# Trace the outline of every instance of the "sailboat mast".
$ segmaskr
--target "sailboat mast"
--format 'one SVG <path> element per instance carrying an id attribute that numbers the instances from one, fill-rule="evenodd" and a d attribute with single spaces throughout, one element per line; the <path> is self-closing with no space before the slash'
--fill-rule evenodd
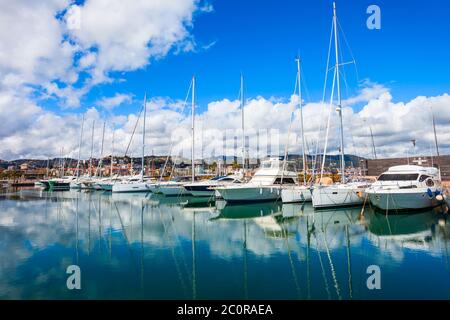
<path id="1" fill-rule="evenodd" d="M 372 129 L 370 124 L 369 127 L 369 128 L 371 136 L 372 145 L 374 157 L 375 161 L 377 158 L 376 149 L 374 139 Z"/>
<path id="2" fill-rule="evenodd" d="M 102 176 L 101 167 L 102 169 L 103 159 L 104 141 L 105 131 L 106 121 L 104 121 L 104 123 L 102 131 L 102 138 L 100 159 L 97 170 L 96 175 L 97 177 L 99 174 L 99 170 L 100 172 L 100 176 Z"/>
<path id="3" fill-rule="evenodd" d="M 47 179 L 49 178 L 49 162 L 50 160 L 48 156 L 47 161 L 46 171 Z"/>
<path id="4" fill-rule="evenodd" d="M 61 150 L 62 166 L 62 173 L 61 177 L 64 177 L 65 165 L 64 147 L 63 146 Z"/>
<path id="5" fill-rule="evenodd" d="M 146 120 L 146 94 L 145 92 L 144 99 L 144 104 L 143 109 L 144 107 L 143 114 L 143 124 L 142 143 L 142 153 L 141 172 L 141 181 L 145 180 L 144 179 L 145 163 L 145 138 Z"/>
<path id="6" fill-rule="evenodd" d="M 439 149 L 437 135 L 436 131 L 435 118 L 433 111 L 434 110 L 431 110 L 432 114 L 432 122 L 434 134 L 435 145 L 437 157 L 438 160 L 440 155 Z"/>
<path id="7" fill-rule="evenodd" d="M 113 157 L 114 151 L 114 147 L 115 131 L 113 126 L 112 144 L 111 160 L 110 167 L 110 176 L 112 180 L 113 172 L 113 165 L 114 155 Z"/>
<path id="8" fill-rule="evenodd" d="M 95 120 L 93 120 L 92 125 L 91 145 L 90 161 L 89 168 L 89 176 L 92 176 L 92 164 L 93 156 L 94 136 Z"/>
<path id="9" fill-rule="evenodd" d="M 81 149 L 83 134 L 84 124 L 85 116 L 83 113 L 82 120 L 80 134 L 79 145 L 78 152 L 77 169 L 76 167 L 77 175 L 77 180 L 79 177 L 80 159 L 81 157 Z"/>
<path id="10" fill-rule="evenodd" d="M 302 109 L 302 100 L 301 81 L 301 77 L 300 58 L 296 58 L 297 64 L 297 76 L 298 84 L 299 104 L 300 117 L 301 127 L 302 149 L 303 163 L 303 177 L 304 183 L 306 186 L 306 146 L 304 132 L 303 114 Z"/>
<path id="11" fill-rule="evenodd" d="M 336 4 L 337 3 L 333 2 L 333 23 L 334 27 L 335 45 L 336 68 L 337 84 L 337 88 L 338 104 L 336 109 L 339 115 L 340 121 L 340 140 L 341 162 L 341 182 L 345 184 L 345 173 L 344 142 L 343 125 L 342 110 L 342 106 L 340 86 L 339 60 L 338 34 L 337 27 L 337 23 Z"/>
<path id="12" fill-rule="evenodd" d="M 195 180 L 195 167 L 194 150 L 195 152 L 194 145 L 195 138 L 194 133 L 195 113 L 195 76 L 193 76 L 192 81 L 192 101 L 191 110 L 192 114 L 191 131 L 192 139 L 191 152 L 191 156 L 192 178 L 192 182 L 196 181 Z"/>
<path id="13" fill-rule="evenodd" d="M 245 175 L 246 152 L 245 147 L 245 135 L 244 116 L 244 79 L 242 74 L 241 73 L 240 92 L 240 98 L 241 116 L 242 136 L 242 167 Z"/>

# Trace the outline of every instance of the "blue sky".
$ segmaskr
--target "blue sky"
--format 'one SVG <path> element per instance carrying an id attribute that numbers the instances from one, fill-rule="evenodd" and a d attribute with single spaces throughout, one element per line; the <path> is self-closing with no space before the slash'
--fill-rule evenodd
<path id="1" fill-rule="evenodd" d="M 133 93 L 137 99 L 141 99 L 145 90 L 152 96 L 167 96 L 177 99 L 184 99 L 191 74 L 197 74 L 197 95 L 200 108 L 204 108 L 208 102 L 224 98 L 235 99 L 238 95 L 240 71 L 244 74 L 246 82 L 246 96 L 250 98 L 258 96 L 288 98 L 292 93 L 296 73 L 294 59 L 299 51 L 303 61 L 304 81 L 311 100 L 317 101 L 321 98 L 331 22 L 332 1 L 305 0 L 301 1 L 284 0 L 246 1 L 229 0 L 225 1 L 211 1 L 215 11 L 195 14 L 192 33 L 198 46 L 197 52 L 170 54 L 162 59 L 151 61 L 150 65 L 140 70 L 122 75 L 126 82 L 97 86 L 87 97 L 85 104 L 95 103 L 97 96 L 108 96 L 118 92 Z M 421 95 L 436 95 L 448 90 L 450 81 L 450 63 L 448 59 L 450 27 L 447 15 L 450 5 L 447 1 L 438 0 L 426 1 L 358 1 L 337 1 L 338 18 L 357 62 L 358 78 L 354 66 L 346 66 L 349 96 L 356 93 L 358 80 L 367 79 L 390 87 L 395 100 L 406 100 Z M 381 8 L 382 30 L 369 30 L 366 26 L 366 8 L 372 4 L 377 4 Z M 129 105 L 115 111 L 125 114 L 136 109 L 138 105 Z M 352 59 L 345 45 L 341 40 L 344 60 Z M 209 49 L 201 48 L 213 43 Z"/>

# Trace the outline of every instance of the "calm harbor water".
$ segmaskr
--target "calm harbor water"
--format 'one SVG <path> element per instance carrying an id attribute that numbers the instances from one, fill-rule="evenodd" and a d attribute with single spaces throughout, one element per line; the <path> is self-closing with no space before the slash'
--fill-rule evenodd
<path id="1" fill-rule="evenodd" d="M 450 299 L 450 267 L 448 257 L 450 223 L 437 211 L 388 216 L 366 209 L 362 217 L 360 208 L 316 211 L 309 205 L 285 205 L 274 203 L 229 206 L 222 202 L 212 203 L 195 203 L 193 197 L 171 198 L 149 194 L 118 194 L 73 191 L 61 192 L 49 192 L 34 190 L 8 190 L 0 193 L 0 299 L 355 299 Z M 76 264 L 81 268 L 81 290 L 68 290 L 66 267 Z M 369 290 L 366 285 L 367 269 L 371 265 L 379 265 L 381 272 L 381 290 Z"/>

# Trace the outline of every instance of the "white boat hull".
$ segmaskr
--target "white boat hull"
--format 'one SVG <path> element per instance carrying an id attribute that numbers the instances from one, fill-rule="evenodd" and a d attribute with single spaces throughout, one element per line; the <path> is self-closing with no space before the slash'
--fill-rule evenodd
<path id="1" fill-rule="evenodd" d="M 281 192 L 281 196 L 283 204 L 284 203 L 294 203 L 311 202 L 312 200 L 311 191 L 310 187 L 304 186 L 291 186 L 287 187 L 284 187 Z"/>
<path id="2" fill-rule="evenodd" d="M 436 207 L 440 203 L 434 196 L 430 197 L 427 192 L 427 190 L 421 189 L 412 189 L 400 190 L 383 190 L 368 190 L 367 193 L 371 204 L 375 207 L 382 210 L 418 210 Z M 430 189 L 435 193 L 436 189 Z"/>
<path id="3" fill-rule="evenodd" d="M 166 196 L 175 196 L 190 195 L 190 193 L 181 185 L 179 186 L 160 186 L 158 190 L 158 191 Z"/>
<path id="4" fill-rule="evenodd" d="M 128 192 L 149 192 L 150 190 L 146 182 L 140 182 L 138 183 L 117 183 L 113 185 L 112 186 L 112 192 L 123 192 L 121 193 Z"/>
<path id="5" fill-rule="evenodd" d="M 281 190 L 279 186 L 238 186 L 240 187 L 229 188 L 231 187 L 220 188 L 216 189 L 220 194 L 223 199 L 228 202 L 235 203 L 256 202 L 271 201 L 275 201 L 281 198 Z"/>
<path id="6" fill-rule="evenodd" d="M 342 207 L 363 205 L 365 196 L 364 189 L 356 187 L 342 186 L 320 186 L 312 188 L 312 203 L 314 208 L 323 208 Z"/>

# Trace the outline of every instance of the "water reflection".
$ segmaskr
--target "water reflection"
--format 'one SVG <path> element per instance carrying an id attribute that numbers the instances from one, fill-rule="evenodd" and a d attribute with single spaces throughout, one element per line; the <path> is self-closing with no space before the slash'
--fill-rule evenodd
<path id="1" fill-rule="evenodd" d="M 301 205 L 274 203 L 243 205 L 228 205 L 222 201 L 211 202 L 190 197 L 167 197 L 150 194 L 114 194 L 78 191 L 62 192 L 46 192 L 31 190 L 4 192 L 0 200 L 0 298 L 127 298 L 190 299 L 241 298 L 334 299 L 409 298 L 450 298 L 450 281 L 447 255 L 449 227 L 445 217 L 434 211 L 408 215 L 389 216 L 358 208 L 314 211 L 310 204 Z M 383 290 L 374 293 L 366 288 L 367 265 L 378 264 L 383 271 Z M 78 264 L 82 271 L 82 291 L 68 291 L 65 285 L 67 265 Z"/>

